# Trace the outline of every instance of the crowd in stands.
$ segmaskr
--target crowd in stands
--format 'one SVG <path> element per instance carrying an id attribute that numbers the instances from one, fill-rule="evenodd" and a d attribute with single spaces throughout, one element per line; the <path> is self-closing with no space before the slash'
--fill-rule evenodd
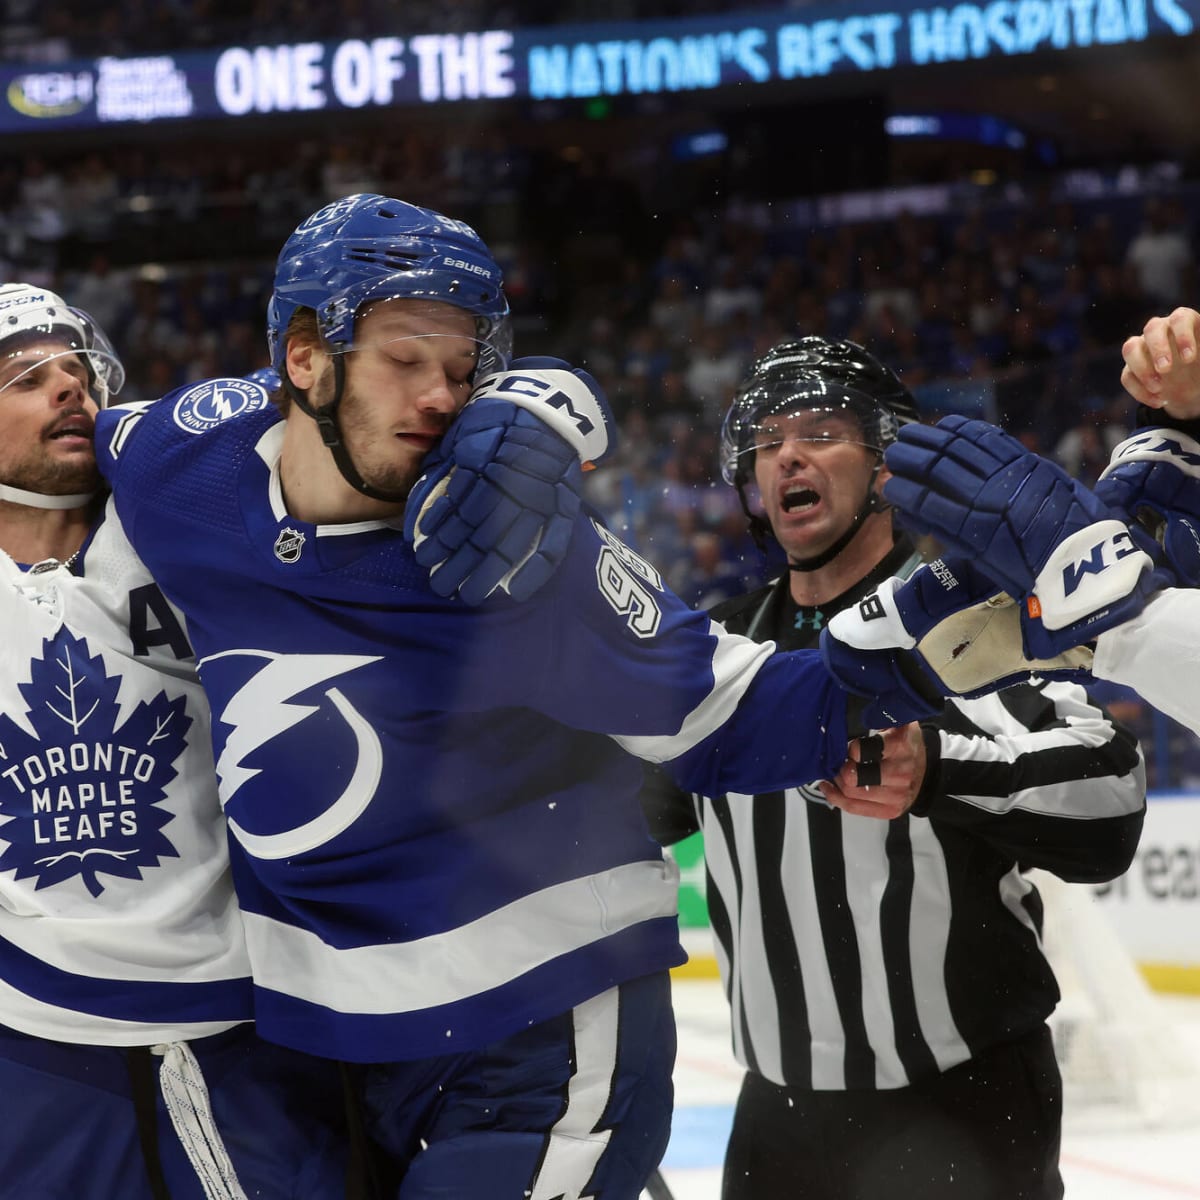
<path id="1" fill-rule="evenodd" d="M 381 190 L 468 217 L 489 237 L 506 267 L 519 353 L 552 353 L 589 368 L 609 393 L 624 433 L 616 460 L 590 478 L 591 499 L 625 538 L 658 565 L 671 585 L 693 604 L 707 606 L 766 577 L 778 562 L 751 543 L 735 491 L 719 480 L 717 445 L 722 414 L 747 363 L 783 337 L 812 332 L 859 341 L 899 371 L 929 419 L 953 410 L 997 420 L 1084 480 L 1093 480 L 1132 421 L 1132 405 L 1119 386 L 1120 343 L 1150 316 L 1196 298 L 1194 194 L 1185 183 L 1151 192 L 1078 199 L 1049 181 L 1034 193 L 974 200 L 928 216 L 903 211 L 891 221 L 818 219 L 812 204 L 755 203 L 726 188 L 719 205 L 668 207 L 599 160 L 547 161 L 482 137 L 466 148 L 412 135 L 381 144 L 365 139 L 293 144 L 276 158 L 190 146 L 157 159 L 135 147 L 56 159 L 31 153 L 0 168 L 0 252 L 4 276 L 41 279 L 96 315 L 130 367 L 126 399 L 156 396 L 191 380 L 264 366 L 263 315 L 275 250 L 300 214 L 351 190 Z"/>

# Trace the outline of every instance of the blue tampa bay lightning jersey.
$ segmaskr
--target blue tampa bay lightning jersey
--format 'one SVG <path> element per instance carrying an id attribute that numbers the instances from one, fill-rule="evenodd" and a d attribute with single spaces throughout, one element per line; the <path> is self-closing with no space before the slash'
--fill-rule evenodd
<path id="1" fill-rule="evenodd" d="M 126 540 L 110 502 L 71 570 L 52 562 L 27 571 L 0 551 L 0 973 L 0 1025 L 59 1041 L 108 1045 L 142 1045 L 206 1036 L 251 1018 L 249 966 L 235 899 L 213 768 L 208 713 L 181 614 L 168 603 Z"/>
<path id="2" fill-rule="evenodd" d="M 278 469 L 284 426 L 260 387 L 239 379 L 192 385 L 154 404 L 100 413 L 95 444 L 128 535 L 166 593 L 185 613 L 212 710 L 215 754 L 255 984 L 255 1013 L 261 1035 L 310 1052 L 357 1061 L 411 1059 L 474 1049 L 569 1008 L 619 982 L 680 963 L 675 870 L 649 836 L 637 800 L 642 758 L 659 761 L 689 790 L 757 792 L 833 775 L 846 754 L 845 704 L 815 655 L 772 655 L 773 647 L 727 634 L 667 592 L 658 573 L 585 512 L 556 578 L 524 605 L 501 598 L 477 609 L 435 595 L 394 522 L 312 526 L 286 512 Z"/>

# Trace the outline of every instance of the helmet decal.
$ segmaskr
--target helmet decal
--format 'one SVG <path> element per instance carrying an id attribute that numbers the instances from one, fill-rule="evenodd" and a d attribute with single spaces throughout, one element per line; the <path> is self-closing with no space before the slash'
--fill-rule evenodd
<path id="1" fill-rule="evenodd" d="M 0 284 L 0 366 L 15 359 L 22 368 L 0 386 L 0 392 L 43 362 L 66 355 L 77 355 L 88 369 L 89 385 L 98 406 L 105 407 L 109 397 L 119 391 L 125 380 L 125 371 L 107 336 L 85 311 L 71 307 L 53 291 L 24 283 Z M 31 353 L 29 348 L 42 347 L 46 343 L 58 343 L 62 348 L 52 352 Z"/>

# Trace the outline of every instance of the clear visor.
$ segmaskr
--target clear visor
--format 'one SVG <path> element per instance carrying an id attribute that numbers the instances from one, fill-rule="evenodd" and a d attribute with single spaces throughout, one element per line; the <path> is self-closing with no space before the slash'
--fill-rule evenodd
<path id="1" fill-rule="evenodd" d="M 727 418 L 722 434 L 722 474 L 727 482 L 734 483 L 747 458 L 758 451 L 777 449 L 787 442 L 855 444 L 880 454 L 895 437 L 896 419 L 889 409 L 869 397 L 848 393 L 818 397 L 762 395 L 756 398 L 752 390 L 736 401 Z"/>
<path id="2" fill-rule="evenodd" d="M 467 373 L 461 377 L 473 379 L 504 368 L 512 355 L 512 330 L 507 316 L 496 322 L 445 302 L 414 299 L 410 296 L 376 298 L 360 309 L 355 319 L 352 340 L 327 347 L 331 353 L 341 354 L 368 349 L 380 349 L 394 357 L 432 358 L 447 364 L 448 369 L 459 368 Z"/>
<path id="3" fill-rule="evenodd" d="M 29 385 L 41 374 L 47 374 L 52 363 L 68 360 L 81 366 L 86 374 L 86 386 L 99 408 L 105 407 L 111 396 L 118 392 L 125 382 L 125 370 L 104 333 L 82 311 L 69 309 L 69 323 L 64 323 L 59 309 L 59 319 L 40 322 L 25 315 L 20 331 L 4 336 L 0 326 L 0 394 L 24 382 Z"/>

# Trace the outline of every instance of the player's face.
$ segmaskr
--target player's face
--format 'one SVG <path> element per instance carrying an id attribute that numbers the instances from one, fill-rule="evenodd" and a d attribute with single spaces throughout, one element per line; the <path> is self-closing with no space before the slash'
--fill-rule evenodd
<path id="1" fill-rule="evenodd" d="M 345 390 L 339 414 L 343 440 L 364 481 L 384 491 L 406 494 L 421 473 L 421 463 L 469 397 L 479 349 L 473 316 L 449 305 L 398 300 L 379 305 L 360 318 L 355 331 L 355 350 L 348 355 Z M 325 373 L 317 399 L 321 404 L 332 395 L 332 372 Z"/>
<path id="2" fill-rule="evenodd" d="M 87 369 L 78 355 L 64 352 L 57 342 L 35 343 L 10 356 L 0 357 L 0 483 L 45 495 L 66 495 L 96 490 L 100 481 L 95 461 L 93 439 L 96 404 L 89 393 Z"/>
<path id="3" fill-rule="evenodd" d="M 860 443 L 863 436 L 859 423 L 848 415 L 805 411 L 765 418 L 755 446 L 755 475 L 765 514 L 779 543 L 793 560 L 801 560 L 819 555 L 845 533 L 862 505 L 877 459 L 875 452 Z"/>

